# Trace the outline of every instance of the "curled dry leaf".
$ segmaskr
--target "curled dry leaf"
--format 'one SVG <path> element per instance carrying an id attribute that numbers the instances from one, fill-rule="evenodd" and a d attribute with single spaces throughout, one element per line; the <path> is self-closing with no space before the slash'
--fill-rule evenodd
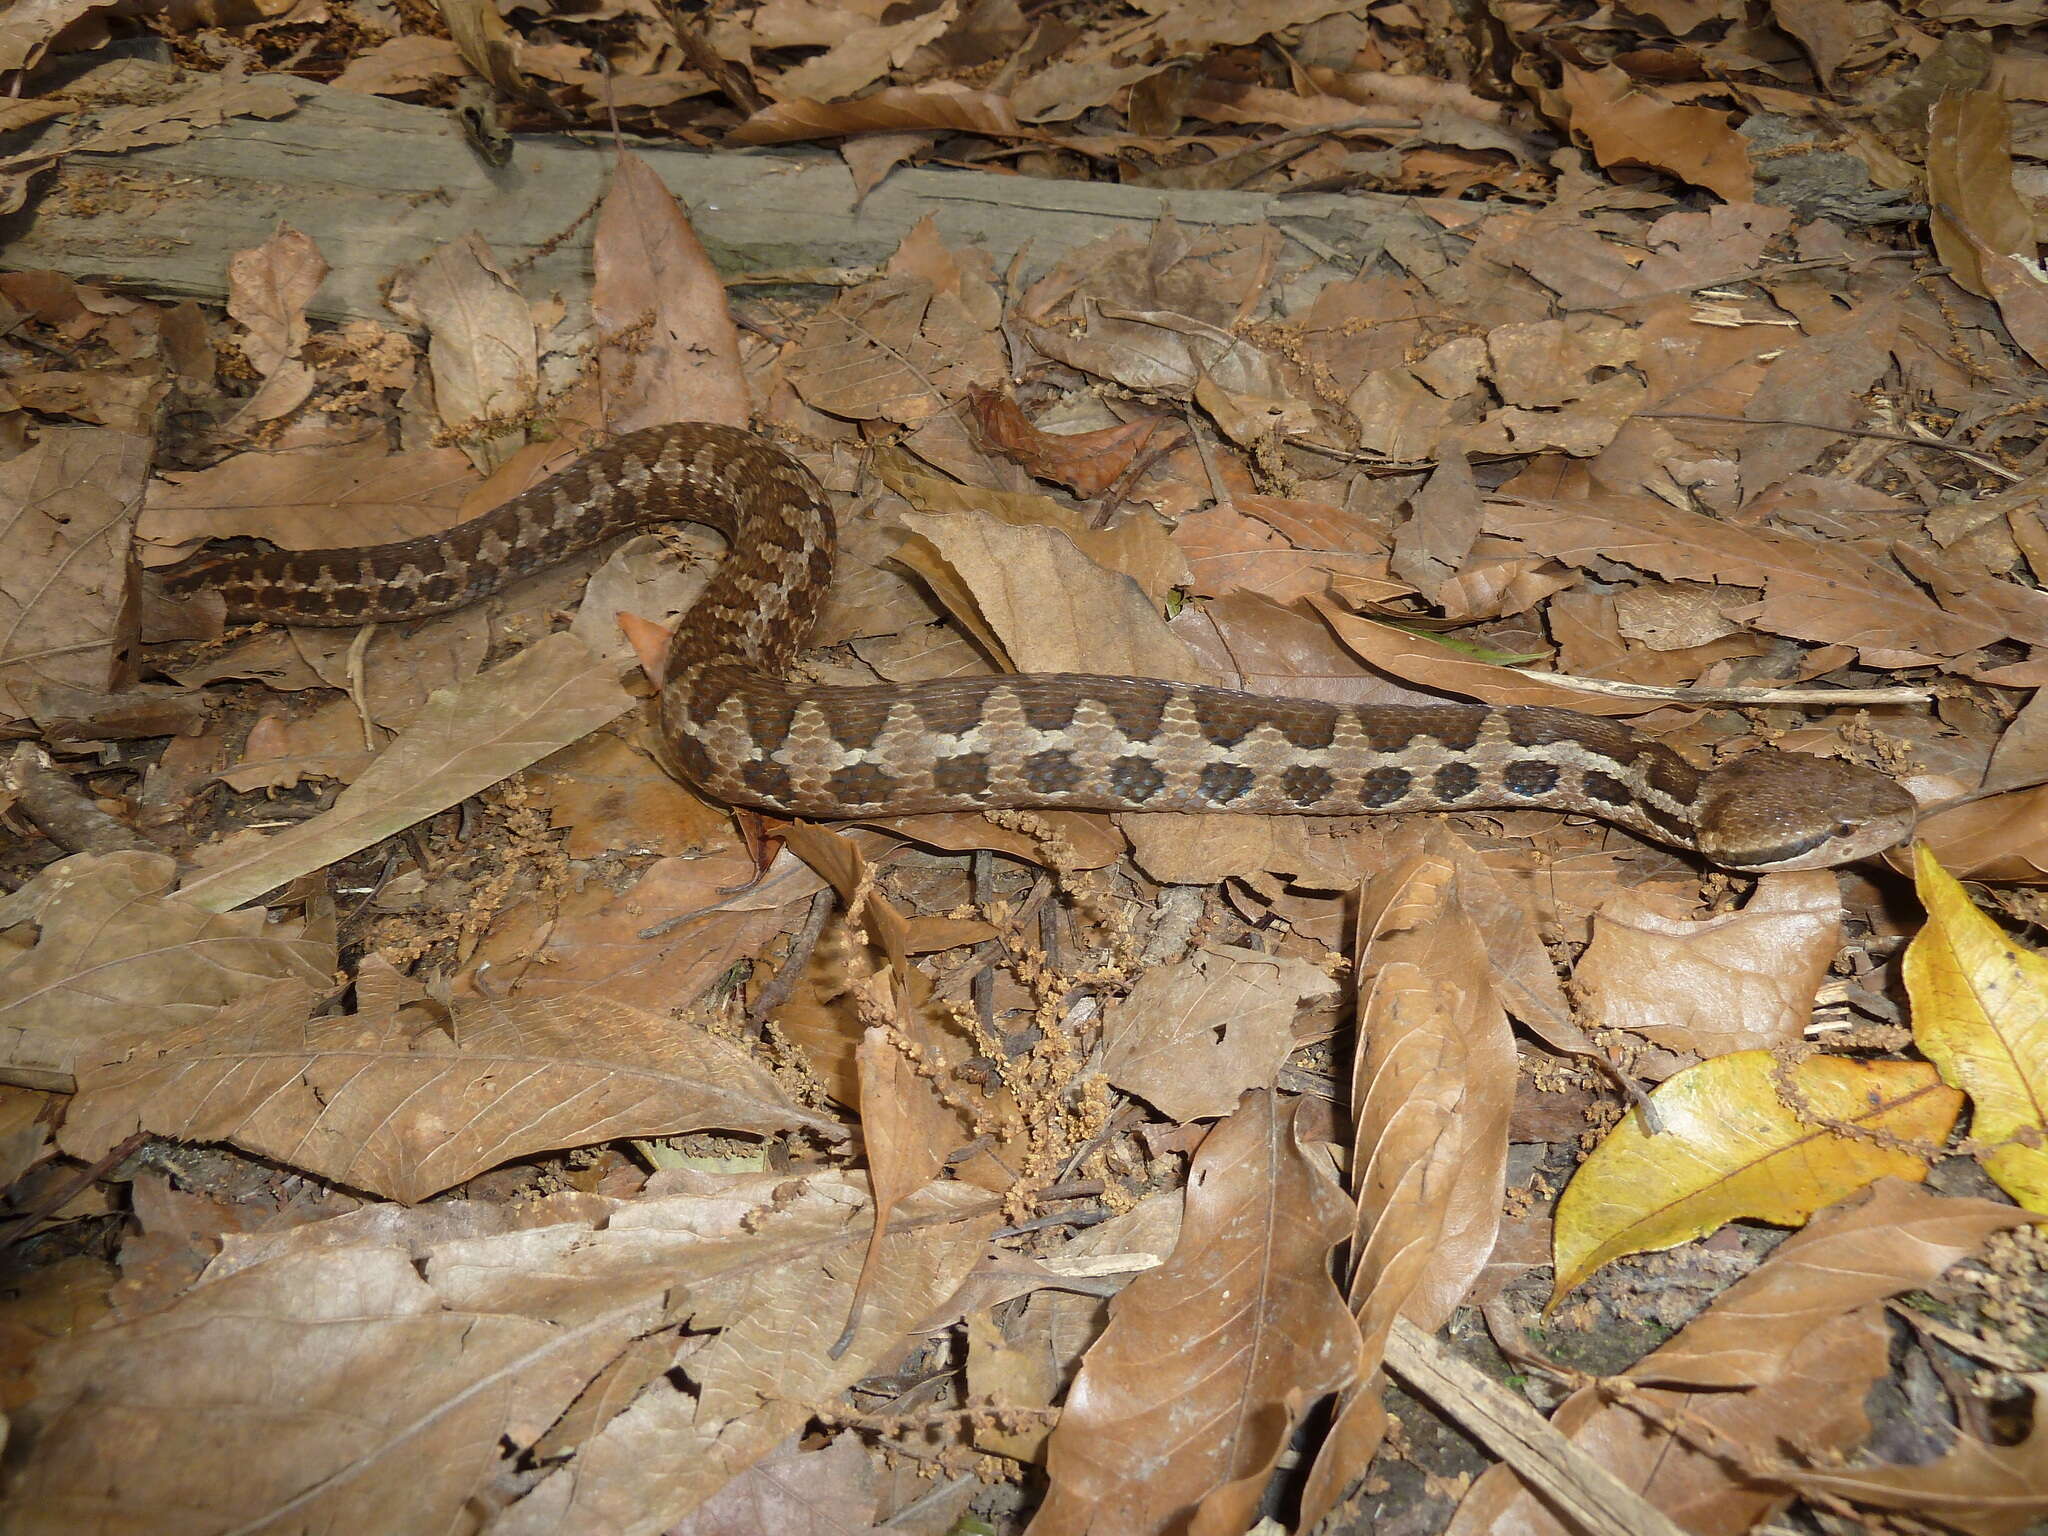
<path id="1" fill-rule="evenodd" d="M 802 349 L 787 367 L 788 378 L 805 401 L 819 410 L 858 420 L 888 420 L 912 427 L 951 411 L 950 399 L 969 385 L 993 386 L 1003 375 L 1004 359 L 992 327 L 979 321 L 955 294 L 938 291 L 926 276 L 888 276 L 842 296 L 805 329 Z"/>
<path id="2" fill-rule="evenodd" d="M 1821 1207 L 1885 1175 L 1920 1181 L 1927 1175 L 1926 1151 L 1941 1146 L 1959 1115 L 1963 1096 L 1941 1085 L 1933 1068 L 1919 1062 L 1851 1060 L 1821 1055 L 1788 1065 L 1768 1051 L 1753 1050 L 1716 1058 L 1675 1075 L 1650 1095 L 1664 1132 L 1650 1137 L 1632 1112 L 1582 1164 L 1557 1203 L 1554 1243 L 1556 1277 L 1551 1306 L 1607 1262 L 1630 1254 L 1673 1247 L 1742 1217 L 1796 1226 Z"/>
<path id="3" fill-rule="evenodd" d="M 138 532 L 143 560 L 152 567 L 183 559 L 199 541 L 254 536 L 289 550 L 330 547 L 343 538 L 375 543 L 402 540 L 438 532 L 477 510 L 467 502 L 477 483 L 465 455 L 451 447 L 390 455 L 377 443 L 238 453 L 205 470 L 159 477 L 151 482 Z"/>
<path id="4" fill-rule="evenodd" d="M 984 1250 L 998 1220 L 990 1197 L 954 1184 L 931 1184 L 905 1202 L 882 1247 L 858 1331 L 843 1352 L 832 1353 L 851 1304 L 853 1281 L 874 1222 L 859 1179 L 834 1172 L 800 1180 L 769 1174 L 733 1182 L 753 1200 L 719 1201 L 743 1227 L 710 1244 L 688 1229 L 689 1210 L 670 1218 L 662 1201 L 607 1225 L 616 1242 L 569 1230 L 560 1245 L 575 1285 L 572 1295 L 607 1304 L 644 1286 L 674 1284 L 692 1329 L 721 1331 L 676 1359 L 695 1391 L 660 1378 L 492 1526 L 493 1536 L 558 1536 L 572 1508 L 585 1531 L 618 1533 L 663 1531 L 800 1428 L 854 1382 L 904 1355 L 911 1330 L 956 1291 Z M 480 1284 L 520 1291 L 528 1283 L 486 1252 L 474 1271 Z"/>
<path id="5" fill-rule="evenodd" d="M 1374 551 L 1375 540 L 1362 528 L 1343 529 L 1343 513 L 1320 503 L 1243 495 L 1180 519 L 1172 538 L 1187 560 L 1190 588 L 1197 596 L 1216 597 L 1235 592 L 1258 593 L 1277 603 L 1288 604 L 1324 593 L 1334 577 L 1345 582 L 1347 593 L 1370 593 L 1384 600 L 1410 591 L 1405 583 L 1387 580 L 1387 557 Z"/>
<path id="6" fill-rule="evenodd" d="M 1050 528 L 1065 534 L 1085 555 L 1107 570 L 1120 572 L 1135 580 L 1156 605 L 1163 608 L 1171 592 L 1189 581 L 1188 565 L 1176 542 L 1151 519 L 1130 519 L 1109 530 L 1093 526 L 1087 515 L 1046 496 L 988 491 L 927 475 L 906 472 L 900 463 L 878 455 L 876 469 L 886 484 L 921 513 L 972 512 L 1017 528 Z"/>
<path id="7" fill-rule="evenodd" d="M 1207 1136 L 1190 1170 L 1181 1238 L 1165 1264 L 1138 1277 L 1117 1298 L 1108 1327 L 1085 1356 L 1047 1451 L 1049 1491 L 1032 1528 L 1037 1536 L 1127 1536 L 1180 1529 L 1191 1519 L 1202 1529 L 1241 1530 L 1252 1521 L 1269 1474 L 1310 1405 L 1353 1378 L 1358 1344 L 1356 1327 L 1328 1275 L 1328 1254 L 1350 1225 L 1346 1204 L 1324 1166 L 1298 1143 L 1285 1105 L 1269 1092 L 1254 1092 Z"/>
<path id="8" fill-rule="evenodd" d="M 2016 944 L 1976 906 L 1924 845 L 1915 845 L 1916 885 L 1929 920 L 1909 945 L 1904 965 L 1916 1045 L 1940 1070 L 1943 1080 L 1968 1094 L 1972 1107 L 1971 1135 L 1987 1172 L 2016 1200 L 2031 1211 L 2048 1214 L 2048 1113 L 2048 957 Z"/>
<path id="9" fill-rule="evenodd" d="M 1964 804 L 1925 817 L 1915 831 L 1942 866 L 1962 878 L 2039 885 L 2048 882 L 2048 784 Z M 1895 850 L 1886 857 L 1895 867 L 1905 867 L 1904 850 Z"/>
<path id="10" fill-rule="evenodd" d="M 1949 1452 L 1933 1462 L 1907 1466 L 1854 1467 L 1837 1470 L 1785 1470 L 1778 1475 L 1803 1492 L 1829 1494 L 1858 1503 L 1932 1518 L 1945 1526 L 1975 1536 L 2018 1536 L 2022 1531 L 2035 1530 L 2048 1510 L 2048 1373 L 2027 1373 L 2017 1377 L 2033 1398 L 2032 1421 L 2026 1438 L 2012 1445 L 1991 1444 L 1968 1433 L 1959 1434 Z"/>
<path id="11" fill-rule="evenodd" d="M 714 1128 L 763 1134 L 801 1128 L 832 1140 L 845 1136 L 838 1122 L 799 1108 L 743 1049 L 698 1030 L 606 999 L 562 997 L 507 1003 L 455 1004 L 444 1023 L 419 1009 L 308 1020 L 303 992 L 273 1000 L 266 995 L 80 1067 L 80 1092 L 63 1129 L 67 1151 L 90 1162 L 135 1129 L 185 1141 L 225 1141 L 345 1186 L 411 1204 L 518 1157 L 634 1136 L 653 1137 Z"/>
<path id="12" fill-rule="evenodd" d="M 1990 1235 L 2027 1224 L 2032 1218 L 2011 1206 L 1987 1200 L 1947 1197 L 1903 1180 L 1886 1178 L 1823 1212 L 1773 1250 L 1764 1264 L 1723 1293 L 1709 1310 L 1629 1372 L 1632 1378 L 1664 1386 L 1706 1389 L 1768 1386 L 1801 1336 L 1847 1310 L 1883 1300 L 1925 1284 L 1955 1262 L 1977 1251 Z"/>
<path id="13" fill-rule="evenodd" d="M 974 90 L 953 82 L 940 81 L 917 87 L 889 87 L 853 102 L 822 102 L 804 99 L 783 101 L 767 106 L 727 135 L 728 143 L 762 145 L 868 133 L 899 133 L 907 131 L 957 131 L 1013 138 L 1022 133 L 1004 94 Z"/>
<path id="14" fill-rule="evenodd" d="M 1904 576 L 1841 542 L 1825 542 L 1770 528 L 1746 527 L 1666 505 L 1648 497 L 1599 496 L 1575 501 L 1497 500 L 1487 503 L 1487 529 L 1560 560 L 1584 566 L 1616 560 L 1668 578 L 1762 587 L 1765 596 L 1755 611 L 1732 615 L 1763 629 L 1816 643 L 1856 645 L 1868 666 L 1922 666 L 1933 658 L 1954 656 L 2005 637 L 2000 625 L 1945 612 Z"/>
<path id="15" fill-rule="evenodd" d="M 1184 429 L 1164 416 L 1148 416 L 1103 429 L 1076 433 L 1053 433 L 1040 430 L 1006 394 L 988 390 L 971 391 L 969 401 L 979 435 L 989 447 L 1013 459 L 1037 477 L 1066 485 L 1081 497 L 1099 496 L 1131 469 L 1133 463 L 1158 450 L 1161 438 L 1180 438 Z"/>
<path id="16" fill-rule="evenodd" d="M 434 405 L 443 427 L 458 435 L 473 435 L 484 421 L 517 422 L 531 410 L 539 383 L 538 338 L 531 310 L 479 231 L 471 230 L 461 240 L 439 247 L 422 262 L 401 272 L 388 301 L 395 312 L 426 328 Z M 487 471 L 521 439 L 500 426 L 491 444 L 479 443 L 472 452 L 479 469 Z"/>
<path id="17" fill-rule="evenodd" d="M 1570 107 L 1570 126 L 1587 139 L 1601 165 L 1646 165 L 1710 190 L 1733 203 L 1747 203 L 1755 184 L 1744 140 L 1730 124 L 1727 112 L 1676 105 L 1637 85 L 1623 70 L 1611 64 L 1595 72 L 1564 63 L 1557 97 Z"/>
<path id="18" fill-rule="evenodd" d="M 2003 94 L 1994 88 L 1945 92 L 1929 112 L 1926 164 L 1931 233 L 1938 256 L 1959 286 L 1980 297 L 1992 296 L 1983 265 L 1983 255 L 2033 257 L 2037 247 L 2032 214 L 2014 187 L 2010 110 Z"/>
<path id="19" fill-rule="evenodd" d="M 1498 1234 L 1517 1061 L 1506 1014 L 1492 988 L 1486 942 L 1460 897 L 1459 861 L 1441 827 L 1421 835 L 1422 851 L 1377 879 L 1361 894 L 1358 1051 L 1352 1069 L 1354 1258 L 1348 1294 L 1361 1332 L 1360 1380 L 1341 1394 L 1336 1418 L 1303 1491 L 1304 1529 L 1336 1507 L 1376 1454 L 1385 1436 L 1383 1357 L 1397 1317 L 1430 1332 L 1446 1323 L 1487 1262 Z"/>
<path id="20" fill-rule="evenodd" d="M 226 307 L 229 315 L 246 329 L 241 346 L 251 366 L 266 379 L 298 355 L 310 332 L 305 310 L 329 270 L 314 241 L 289 225 L 283 225 L 261 246 L 235 253 L 228 265 L 229 290 Z"/>
<path id="21" fill-rule="evenodd" d="M 144 852 L 74 855 L 46 867 L 28 884 L 0 901 L 0 932 L 15 931 L 0 963 L 0 1038 L 6 1042 L 0 1077 L 29 1086 L 70 1089 L 76 1060 L 117 1036 L 203 1029 L 221 1006 L 283 984 L 301 1012 L 328 983 L 334 963 L 333 942 L 313 936 L 302 922 L 271 923 L 260 909 L 223 915 L 171 893 L 177 866 L 168 856 Z"/>
<path id="22" fill-rule="evenodd" d="M 195 1290 L 182 1303 L 113 1328 L 83 1332 L 46 1355 L 37 1402 L 17 1423 L 30 1451 L 13 1495 L 15 1528 L 29 1536 L 132 1527 L 189 1531 L 296 1527 L 396 1531 L 446 1526 L 469 1499 L 500 1440 L 551 1420 L 609 1357 L 662 1319 L 660 1296 L 644 1294 L 583 1327 L 561 1327 L 541 1318 L 447 1304 L 398 1248 L 355 1246 L 332 1251 L 302 1251 Z"/>

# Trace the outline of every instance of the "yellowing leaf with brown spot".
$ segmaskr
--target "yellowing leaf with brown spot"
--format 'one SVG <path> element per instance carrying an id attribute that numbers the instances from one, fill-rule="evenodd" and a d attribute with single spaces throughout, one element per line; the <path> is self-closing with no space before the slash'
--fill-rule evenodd
<path id="1" fill-rule="evenodd" d="M 1909 947 L 1904 964 L 1916 1043 L 1948 1084 L 1966 1092 L 1973 1106 L 1971 1136 L 1991 1149 L 1979 1154 L 1986 1170 L 2019 1204 L 2036 1213 L 2048 1213 L 2048 1148 L 2040 1143 L 2048 1112 L 2048 957 L 2018 945 L 1971 901 L 1923 843 L 1915 848 L 1917 889 L 1929 919 Z"/>
<path id="2" fill-rule="evenodd" d="M 1941 1085 L 1933 1068 L 1918 1062 L 1863 1062 L 1821 1055 L 1790 1066 L 1768 1051 L 1755 1050 L 1715 1058 L 1671 1077 L 1650 1096 L 1668 1130 L 1652 1137 L 1632 1114 L 1586 1159 L 1557 1203 L 1554 1242 L 1556 1282 L 1551 1305 L 1604 1264 L 1630 1254 L 1671 1248 L 1742 1217 L 1791 1226 L 1882 1176 L 1924 1180 L 1928 1165 L 1914 1148 L 1943 1142 L 1961 1110 L 1961 1095 Z M 1779 1092 L 1779 1076 L 1789 1085 L 1792 1102 Z"/>

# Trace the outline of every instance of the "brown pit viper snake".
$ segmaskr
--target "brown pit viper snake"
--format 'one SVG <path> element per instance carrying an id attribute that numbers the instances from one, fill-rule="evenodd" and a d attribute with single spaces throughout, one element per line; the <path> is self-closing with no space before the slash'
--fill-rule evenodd
<path id="1" fill-rule="evenodd" d="M 837 533 L 826 494 L 802 464 L 760 436 L 731 426 L 685 422 L 627 433 L 489 512 L 440 534 L 378 546 L 281 553 L 243 541 L 204 551 L 163 574 L 172 595 L 221 591 L 232 618 L 330 626 L 411 619 L 458 608 L 583 549 L 644 525 L 682 519 L 724 534 L 730 551 L 673 634 L 659 706 L 662 736 L 674 771 L 714 798 L 787 816 L 832 819 L 999 807 L 1336 814 L 1538 808 L 1592 815 L 1738 871 L 1828 867 L 1883 851 L 1911 833 L 1916 802 L 1887 775 L 1853 764 L 1760 748 L 1703 771 L 1670 749 L 1606 719 L 1545 707 L 1452 704 L 1351 706 L 1146 679 L 1072 674 L 994 676 L 855 688 L 806 686 L 787 680 L 830 581 Z"/>

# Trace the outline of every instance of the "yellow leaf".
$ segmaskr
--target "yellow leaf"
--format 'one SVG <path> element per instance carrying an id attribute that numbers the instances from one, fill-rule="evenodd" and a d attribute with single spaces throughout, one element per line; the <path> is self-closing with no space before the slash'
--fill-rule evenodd
<path id="1" fill-rule="evenodd" d="M 1627 1254 L 1670 1248 L 1742 1217 L 1792 1226 L 1883 1175 L 1924 1180 L 1927 1163 L 1906 1144 L 1939 1145 L 1960 1113 L 1962 1096 L 1940 1085 L 1933 1068 L 1918 1062 L 1865 1062 L 1820 1055 L 1789 1066 L 1767 1050 L 1752 1050 L 1717 1057 L 1671 1077 L 1650 1096 L 1668 1130 L 1650 1137 L 1632 1114 L 1588 1157 L 1558 1201 L 1554 1232 L 1555 1286 L 1551 1306 L 1599 1267 Z M 1791 1103 L 1778 1091 L 1781 1072 L 1791 1087 Z"/>
<path id="2" fill-rule="evenodd" d="M 2048 1150 L 2041 1135 L 2048 1115 L 2048 957 L 2018 945 L 1972 903 L 1960 884 L 1944 870 L 1924 844 L 1916 846 L 1916 887 L 1929 919 L 1908 948 L 1904 964 L 1917 1048 L 1937 1066 L 1944 1081 L 1968 1094 L 1973 1108 L 1971 1136 L 1992 1149 L 1979 1154 L 1987 1172 L 2026 1210 L 2048 1214 Z"/>

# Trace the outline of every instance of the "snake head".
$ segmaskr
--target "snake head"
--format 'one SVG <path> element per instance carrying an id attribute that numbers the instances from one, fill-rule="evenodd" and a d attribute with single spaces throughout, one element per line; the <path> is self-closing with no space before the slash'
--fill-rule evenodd
<path id="1" fill-rule="evenodd" d="M 1697 843 L 1703 855 L 1725 868 L 1755 873 L 1825 868 L 1876 855 L 1911 836 L 1918 806 L 1902 785 L 1878 771 L 1855 764 L 1765 748 L 1746 754 L 1705 774 L 1699 798 Z"/>

